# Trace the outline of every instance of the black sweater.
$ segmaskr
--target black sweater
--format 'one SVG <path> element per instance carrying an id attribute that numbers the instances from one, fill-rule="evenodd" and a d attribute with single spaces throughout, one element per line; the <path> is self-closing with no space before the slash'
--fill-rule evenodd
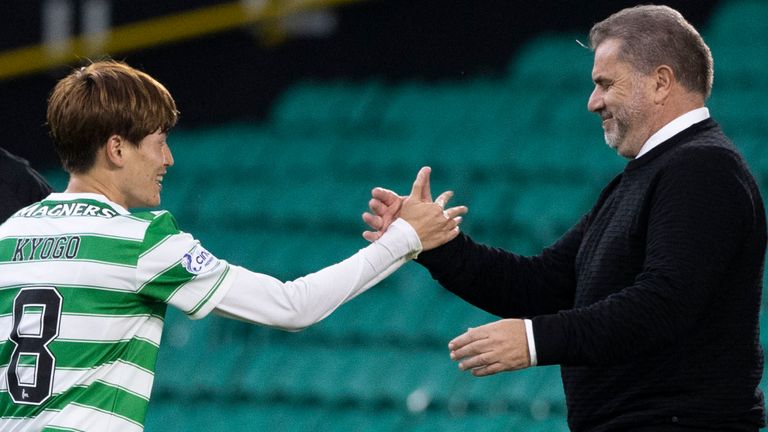
<path id="1" fill-rule="evenodd" d="M 560 364 L 567 402 L 569 426 L 575 431 L 633 430 L 630 426 L 655 425 L 662 428 L 686 425 L 717 430 L 754 430 L 764 422 L 764 398 L 759 388 L 764 362 L 759 340 L 759 316 L 766 237 L 765 213 L 758 188 L 745 163 L 712 119 L 693 125 L 627 165 L 624 171 L 605 187 L 594 207 L 555 244 L 535 257 L 525 257 L 475 243 L 465 234 L 439 248 L 422 254 L 419 260 L 443 286 L 471 303 L 500 317 L 531 317 L 539 365 Z"/>

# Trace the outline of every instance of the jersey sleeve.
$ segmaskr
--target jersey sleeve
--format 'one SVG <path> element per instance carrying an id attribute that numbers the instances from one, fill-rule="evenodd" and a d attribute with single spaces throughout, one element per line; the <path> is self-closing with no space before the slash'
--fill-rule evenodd
<path id="1" fill-rule="evenodd" d="M 301 330 L 322 320 L 343 304 L 369 289 L 395 271 L 423 249 L 417 233 L 405 220 L 397 219 L 379 240 L 362 249 L 347 259 L 292 281 L 284 282 L 267 275 L 253 272 L 241 267 L 235 267 L 239 272 L 235 283 L 216 307 L 216 313 L 228 317 L 291 331 Z"/>
<path id="2" fill-rule="evenodd" d="M 225 261 L 217 258 L 203 247 L 193 236 L 180 230 L 173 216 L 167 212 L 161 212 L 151 222 L 146 231 L 136 270 L 136 281 L 139 294 L 168 304 L 179 309 L 193 319 L 199 319 L 208 314 L 220 301 L 232 285 L 237 269 Z"/>

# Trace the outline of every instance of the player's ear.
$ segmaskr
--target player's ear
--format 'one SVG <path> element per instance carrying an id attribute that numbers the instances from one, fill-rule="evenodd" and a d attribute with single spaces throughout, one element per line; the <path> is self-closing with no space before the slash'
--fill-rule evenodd
<path id="1" fill-rule="evenodd" d="M 128 143 L 121 135 L 110 135 L 103 150 L 109 165 L 119 167 L 123 167 L 125 164 L 125 150 Z"/>

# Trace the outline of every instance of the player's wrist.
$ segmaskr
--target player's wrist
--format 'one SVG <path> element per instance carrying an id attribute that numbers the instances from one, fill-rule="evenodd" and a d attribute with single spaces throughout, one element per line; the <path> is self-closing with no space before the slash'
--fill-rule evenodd
<path id="1" fill-rule="evenodd" d="M 380 243 L 389 249 L 394 251 L 396 250 L 402 253 L 395 252 L 396 256 L 404 256 L 408 259 L 414 259 L 422 250 L 422 245 L 417 232 L 413 226 L 405 220 L 401 218 L 397 218 L 389 227 L 379 240 Z"/>

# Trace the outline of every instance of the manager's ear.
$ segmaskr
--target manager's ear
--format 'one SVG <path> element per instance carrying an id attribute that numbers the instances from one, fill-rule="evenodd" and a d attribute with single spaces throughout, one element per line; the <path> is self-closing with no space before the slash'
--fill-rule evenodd
<path id="1" fill-rule="evenodd" d="M 125 166 L 125 151 L 128 144 L 126 140 L 121 135 L 111 135 L 108 139 L 104 149 L 106 160 L 110 166 L 121 167 Z"/>
<path id="2" fill-rule="evenodd" d="M 666 65 L 658 66 L 653 73 L 654 75 L 656 85 L 655 90 L 654 102 L 658 104 L 663 104 L 667 99 L 672 91 L 677 79 L 672 69 Z"/>

